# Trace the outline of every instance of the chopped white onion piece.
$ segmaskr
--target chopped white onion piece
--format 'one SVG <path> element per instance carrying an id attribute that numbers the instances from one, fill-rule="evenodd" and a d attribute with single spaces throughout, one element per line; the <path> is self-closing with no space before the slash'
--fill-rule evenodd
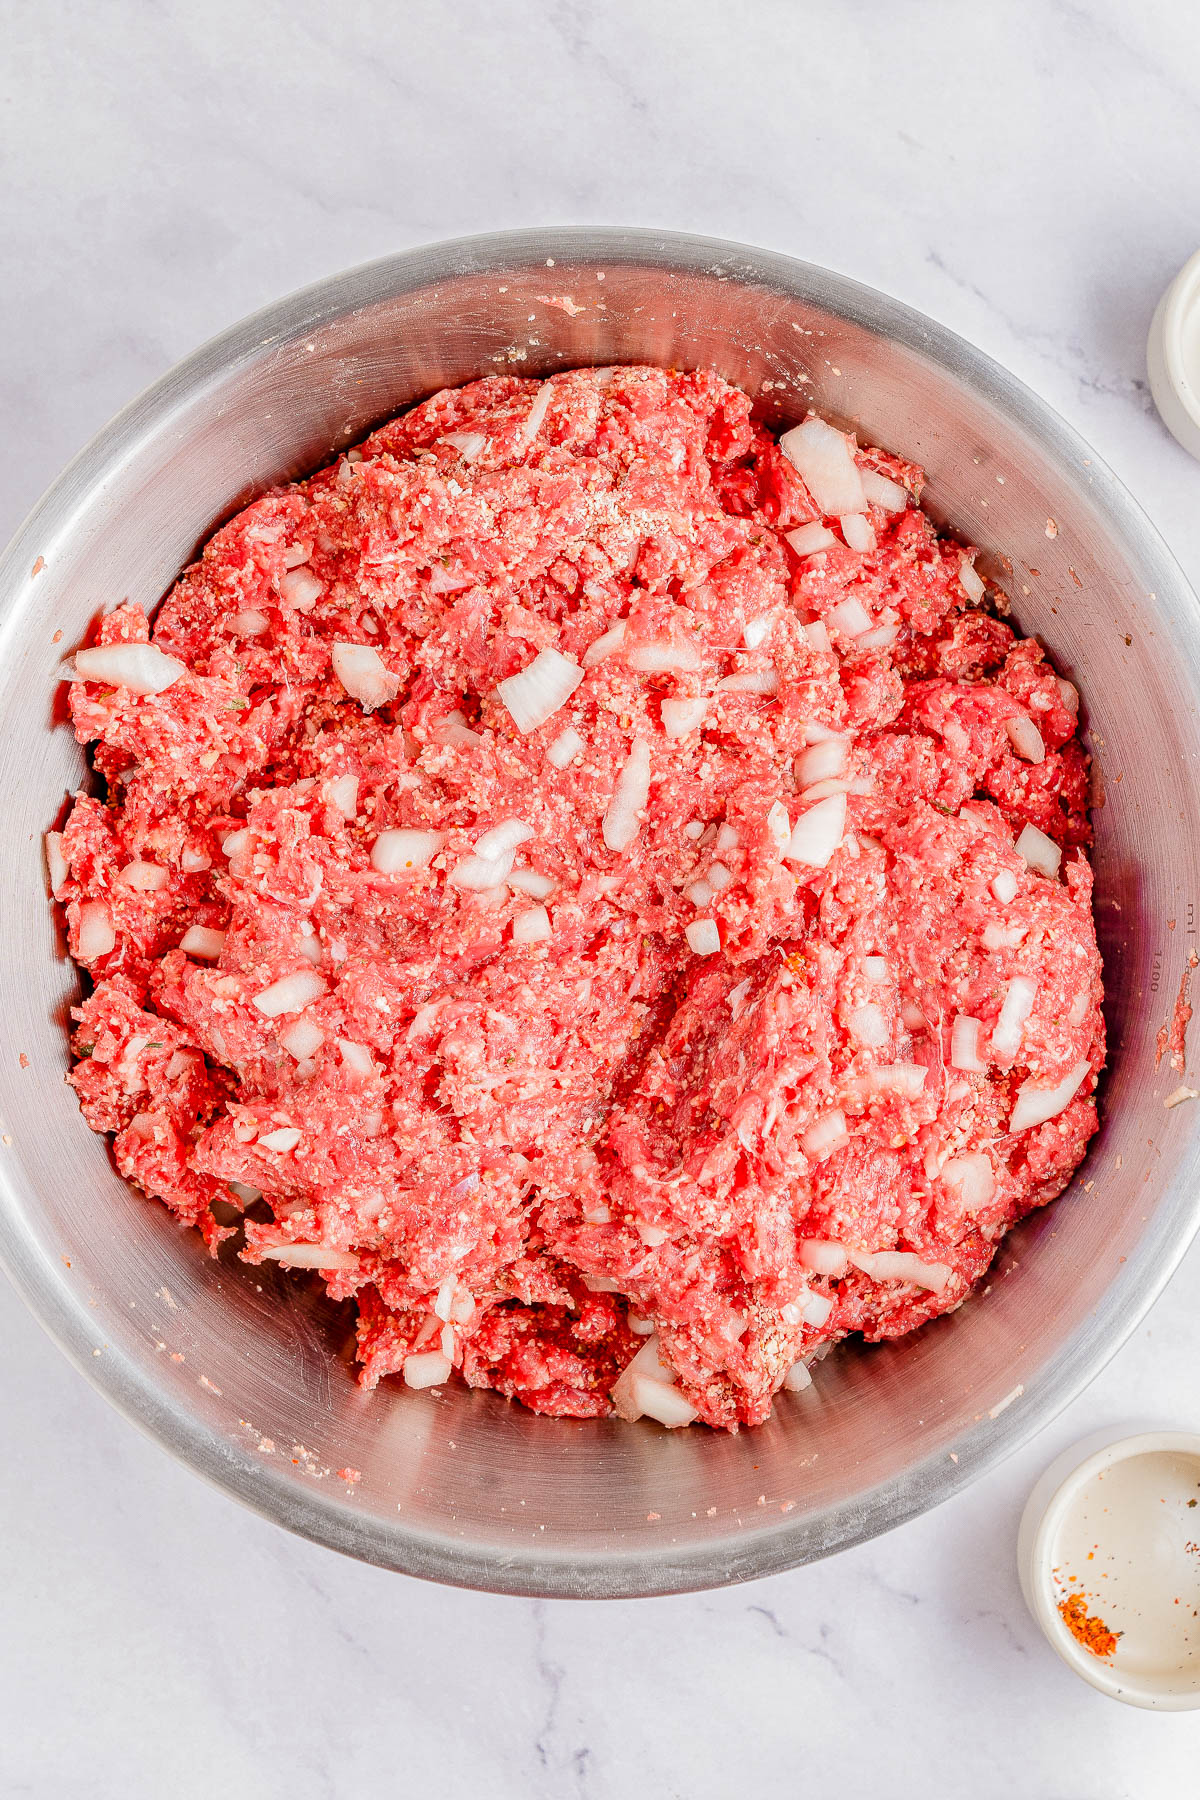
<path id="1" fill-rule="evenodd" d="M 925 1065 L 899 1062 L 888 1065 L 878 1065 L 868 1071 L 860 1082 L 871 1092 L 894 1091 L 914 1100 L 922 1094 L 928 1071 Z"/>
<path id="2" fill-rule="evenodd" d="M 830 653 L 832 648 L 825 622 L 820 619 L 815 619 L 803 628 L 809 644 L 814 650 L 825 654 Z"/>
<path id="3" fill-rule="evenodd" d="M 1036 723 L 1026 715 L 1020 714 L 1009 718 L 1006 722 L 1006 731 L 1015 753 L 1032 764 L 1042 764 L 1046 754 L 1044 741 Z"/>
<path id="4" fill-rule="evenodd" d="M 1028 932 L 1028 927 L 1019 925 L 1007 926 L 990 921 L 984 928 L 980 938 L 984 948 L 993 951 L 1006 948 L 1015 948 L 1023 941 Z"/>
<path id="5" fill-rule="evenodd" d="M 185 665 L 150 643 L 117 643 L 79 650 L 74 657 L 76 677 L 87 681 L 123 687 L 138 695 L 152 695 L 165 691 L 188 672 Z"/>
<path id="6" fill-rule="evenodd" d="M 896 641 L 899 634 L 899 627 L 893 623 L 886 623 L 877 626 L 855 639 L 855 650 L 876 650 L 886 648 Z"/>
<path id="7" fill-rule="evenodd" d="M 211 867 L 211 859 L 203 850 L 193 849 L 183 849 L 180 858 L 180 863 L 182 870 L 188 873 L 195 873 L 205 871 Z"/>
<path id="8" fill-rule="evenodd" d="M 681 632 L 674 632 L 669 640 L 641 642 L 625 653 L 625 660 L 629 666 L 643 673 L 696 672 L 702 667 L 702 658 L 696 646 Z"/>
<path id="9" fill-rule="evenodd" d="M 541 727 L 565 704 L 583 679 L 583 669 L 553 648 L 542 649 L 526 668 L 498 684 L 497 693 L 521 734 L 527 734 Z"/>
<path id="10" fill-rule="evenodd" d="M 661 1362 L 657 1336 L 652 1333 L 641 1346 L 613 1384 L 611 1396 L 619 1416 L 632 1420 L 639 1416 L 638 1412 L 625 1410 L 630 1397 L 629 1390 L 634 1379 L 640 1377 L 656 1381 L 670 1388 L 676 1380 L 675 1373 Z M 620 1291 L 614 1286 L 613 1291 Z"/>
<path id="11" fill-rule="evenodd" d="M 293 1244 L 264 1247 L 261 1253 L 264 1259 L 271 1260 L 290 1267 L 318 1269 L 356 1269 L 359 1265 L 359 1258 L 355 1252 L 321 1244 Z"/>
<path id="12" fill-rule="evenodd" d="M 249 828 L 244 827 L 227 834 L 222 840 L 221 845 L 222 853 L 228 858 L 238 857 L 249 847 L 253 840 L 253 834 Z"/>
<path id="13" fill-rule="evenodd" d="M 651 1334 L 645 1340 L 632 1360 L 613 1384 L 611 1395 L 617 1415 L 630 1422 L 646 1415 L 671 1428 L 687 1425 L 696 1418 L 696 1411 L 678 1390 L 675 1373 L 661 1362 L 656 1334 Z"/>
<path id="14" fill-rule="evenodd" d="M 867 553 L 876 547 L 876 536 L 869 519 L 863 512 L 853 512 L 842 515 L 839 521 L 846 544 L 852 549 L 860 553 Z"/>
<path id="15" fill-rule="evenodd" d="M 995 1175 L 989 1158 L 982 1152 L 970 1152 L 953 1157 L 944 1164 L 939 1177 L 943 1186 L 955 1195 L 963 1213 L 976 1211 L 990 1202 L 995 1192 Z"/>
<path id="16" fill-rule="evenodd" d="M 266 1017 L 273 1018 L 288 1013 L 297 1013 L 324 995 L 327 986 L 321 976 L 308 971 L 298 971 L 282 978 L 252 997 L 252 1004 Z"/>
<path id="17" fill-rule="evenodd" d="M 814 1162 L 822 1161 L 849 1139 L 844 1114 L 840 1109 L 833 1109 L 814 1122 L 802 1136 L 801 1143 L 807 1157 Z"/>
<path id="18" fill-rule="evenodd" d="M 691 1424 L 698 1416 L 697 1411 L 675 1387 L 639 1375 L 632 1378 L 630 1385 L 632 1403 L 639 1408 L 640 1415 L 651 1418 L 668 1429 L 677 1429 Z"/>
<path id="19" fill-rule="evenodd" d="M 972 559 L 964 555 L 960 562 L 960 577 L 961 585 L 971 601 L 976 604 L 985 597 L 985 586 L 976 569 Z"/>
<path id="20" fill-rule="evenodd" d="M 707 879 L 709 885 L 714 892 L 721 892 L 732 882 L 733 878 L 731 871 L 723 864 L 719 862 L 713 862 L 708 870 Z"/>
<path id="21" fill-rule="evenodd" d="M 1079 705 L 1079 693 L 1072 683 L 1064 678 L 1057 677 L 1057 685 L 1062 703 L 1066 711 L 1074 718 L 1078 713 Z"/>
<path id="22" fill-rule="evenodd" d="M 580 753 L 584 747 L 584 740 L 574 726 L 567 726 L 554 740 L 547 749 L 546 756 L 551 765 L 560 770 L 565 769 Z"/>
<path id="23" fill-rule="evenodd" d="M 267 615 L 257 608 L 247 608 L 234 613 L 228 620 L 229 626 L 237 635 L 252 637 L 262 635 L 268 630 L 270 621 Z"/>
<path id="24" fill-rule="evenodd" d="M 115 932 L 109 911 L 103 902 L 95 900 L 86 902 L 80 907 L 77 935 L 77 956 L 80 961 L 88 963 L 111 952 L 116 944 Z"/>
<path id="25" fill-rule="evenodd" d="M 840 735 L 835 728 L 816 720 L 810 719 L 804 723 L 804 738 L 807 743 L 814 743 L 824 741 L 831 737 Z"/>
<path id="26" fill-rule="evenodd" d="M 309 962 L 314 965 L 319 965 L 322 959 L 322 950 L 320 940 L 314 935 L 301 935 L 296 941 L 296 947 L 301 955 Z"/>
<path id="27" fill-rule="evenodd" d="M 748 621 L 743 627 L 743 642 L 748 649 L 755 649 L 761 646 L 770 634 L 774 623 L 773 616 L 768 614 Z"/>
<path id="28" fill-rule="evenodd" d="M 830 796 L 819 801 L 801 814 L 782 853 L 786 860 L 816 868 L 825 868 L 843 840 L 846 818 L 846 798 L 844 794 Z"/>
<path id="29" fill-rule="evenodd" d="M 448 433 L 438 441 L 451 445 L 464 461 L 472 462 L 480 456 L 486 447 L 487 439 L 483 433 L 475 432 Z"/>
<path id="30" fill-rule="evenodd" d="M 552 389 L 549 381 L 544 381 L 535 396 L 529 412 L 519 430 L 518 439 L 525 446 L 531 444 L 539 432 L 552 398 Z"/>
<path id="31" fill-rule="evenodd" d="M 278 583 L 280 594 L 289 605 L 302 612 L 309 612 L 324 590 L 324 585 L 309 568 L 296 568 L 285 573 Z"/>
<path id="32" fill-rule="evenodd" d="M 650 780 L 650 750 L 644 739 L 636 738 L 632 744 L 629 756 L 619 776 L 603 822 L 603 840 L 610 851 L 620 853 L 628 849 L 637 836 L 640 828 L 640 815 L 648 799 Z"/>
<path id="33" fill-rule="evenodd" d="M 532 826 L 518 819 L 504 819 L 483 833 L 475 842 L 474 849 L 476 855 L 488 861 L 497 860 L 534 836 Z"/>
<path id="34" fill-rule="evenodd" d="M 434 741 L 440 745 L 470 750 L 477 749 L 483 741 L 482 735 L 468 726 L 465 716 L 460 709 L 455 709 L 439 721 L 432 729 L 430 734 Z"/>
<path id="35" fill-rule="evenodd" d="M 214 961 L 218 959 L 223 949 L 225 941 L 225 931 L 198 925 L 192 925 L 184 935 L 180 942 L 180 949 L 187 955 L 199 961 Z"/>
<path id="36" fill-rule="evenodd" d="M 772 668 L 738 671 L 719 680 L 716 684 L 717 691 L 748 693 L 771 697 L 779 691 L 779 680 L 777 672 Z"/>
<path id="37" fill-rule="evenodd" d="M 846 773 L 848 750 L 846 737 L 839 735 L 832 735 L 810 744 L 796 757 L 794 768 L 797 783 L 802 788 L 829 778 L 840 777 Z"/>
<path id="38" fill-rule="evenodd" d="M 806 557 L 828 549 L 837 543 L 837 538 L 831 530 L 818 520 L 805 524 L 785 534 L 786 540 L 799 557 Z"/>
<path id="39" fill-rule="evenodd" d="M 812 1376 L 804 1361 L 800 1360 L 793 1364 L 784 1376 L 782 1385 L 784 1389 L 794 1392 L 803 1391 L 812 1385 Z"/>
<path id="40" fill-rule="evenodd" d="M 1007 984 L 998 1020 L 991 1036 L 991 1048 L 994 1055 L 1003 1058 L 1014 1058 L 1020 1050 L 1025 1024 L 1036 1000 L 1037 988 L 1034 981 L 1024 976 L 1014 976 Z"/>
<path id="41" fill-rule="evenodd" d="M 1031 824 L 1026 824 L 1016 840 L 1015 848 L 1031 869 L 1051 879 L 1057 878 L 1062 856 L 1061 848 L 1051 839 Z"/>
<path id="42" fill-rule="evenodd" d="M 170 878 L 168 869 L 158 864 L 141 861 L 135 861 L 126 865 L 120 870 L 118 879 L 122 885 L 135 891 L 146 892 L 158 891 L 166 886 Z"/>
<path id="43" fill-rule="evenodd" d="M 582 666 L 586 671 L 615 653 L 623 644 L 626 631 L 626 622 L 622 620 L 611 627 L 590 645 L 582 660 Z"/>
<path id="44" fill-rule="evenodd" d="M 703 695 L 691 698 L 669 698 L 662 701 L 660 707 L 661 721 L 664 733 L 668 739 L 678 739 L 700 728 L 707 714 L 709 701 Z"/>
<path id="45" fill-rule="evenodd" d="M 858 1043 L 869 1048 L 880 1048 L 890 1041 L 891 1032 L 882 1009 L 873 1003 L 867 1003 L 855 1009 L 849 1016 L 848 1027 L 851 1034 Z"/>
<path id="46" fill-rule="evenodd" d="M 46 832 L 44 841 L 47 869 L 51 894 L 57 896 L 58 892 L 70 877 L 70 869 L 62 849 L 63 835 L 60 831 Z"/>
<path id="47" fill-rule="evenodd" d="M 867 980 L 874 984 L 879 984 L 888 980 L 890 972 L 890 967 L 886 958 L 878 955 L 869 955 L 863 959 L 863 971 Z"/>
<path id="48" fill-rule="evenodd" d="M 330 781 L 325 791 L 326 802 L 345 819 L 352 820 L 356 817 L 358 803 L 359 777 L 352 773 L 346 773 Z"/>
<path id="49" fill-rule="evenodd" d="M 873 625 L 873 620 L 860 601 L 851 595 L 838 602 L 828 613 L 826 623 L 833 626 L 844 637 L 854 639 L 870 631 Z"/>
<path id="50" fill-rule="evenodd" d="M 901 1281 L 941 1293 L 954 1272 L 946 1265 L 938 1263 L 925 1263 L 915 1253 L 894 1251 L 864 1253 L 851 1251 L 849 1261 L 876 1282 Z"/>
<path id="51" fill-rule="evenodd" d="M 275 1153 L 286 1154 L 293 1150 L 301 1139 L 301 1131 L 293 1127 L 282 1127 L 258 1138 L 258 1147 L 263 1148 Z"/>
<path id="52" fill-rule="evenodd" d="M 982 1025 L 980 1019 L 959 1013 L 954 1019 L 951 1031 L 950 1064 L 954 1068 L 969 1072 L 984 1072 L 986 1065 L 979 1055 L 979 1041 Z"/>
<path id="53" fill-rule="evenodd" d="M 513 920 L 512 931 L 513 942 L 520 944 L 531 944 L 548 939 L 551 935 L 551 925 L 548 913 L 544 906 L 535 906 L 517 915 Z"/>
<path id="54" fill-rule="evenodd" d="M 333 671 L 345 691 L 367 711 L 371 711 L 394 698 L 400 687 L 400 676 L 389 670 L 374 646 L 356 643 L 335 642 L 330 649 Z"/>
<path id="55" fill-rule="evenodd" d="M 390 874 L 426 867 L 445 843 L 445 834 L 435 830 L 412 828 L 393 828 L 380 833 L 372 845 L 370 856 L 371 865 L 381 874 Z"/>
<path id="56" fill-rule="evenodd" d="M 727 823 L 723 823 L 718 831 L 714 847 L 719 854 L 724 854 L 738 846 L 740 842 L 739 832 L 733 826 Z"/>
<path id="57" fill-rule="evenodd" d="M 338 1051 L 345 1066 L 365 1078 L 371 1078 L 375 1073 L 375 1065 L 369 1049 L 360 1043 L 342 1038 L 337 1038 Z"/>
<path id="58" fill-rule="evenodd" d="M 994 898 L 1002 905 L 1010 904 L 1015 898 L 1018 888 L 1018 882 L 1015 873 L 1006 869 L 998 872 L 989 885 Z"/>
<path id="59" fill-rule="evenodd" d="M 699 879 L 685 886 L 684 891 L 685 895 L 697 909 L 702 909 L 708 905 L 712 899 L 714 891 L 707 880 Z"/>
<path id="60" fill-rule="evenodd" d="M 407 1386 L 415 1390 L 422 1390 L 442 1385 L 450 1378 L 452 1371 L 452 1362 L 441 1350 L 411 1354 L 404 1358 L 402 1366 L 403 1379 Z"/>
<path id="61" fill-rule="evenodd" d="M 769 808 L 766 818 L 766 825 L 769 838 L 777 850 L 781 851 L 791 837 L 791 825 L 790 816 L 786 807 L 782 801 L 776 799 Z"/>
<path id="62" fill-rule="evenodd" d="M 1074 1066 L 1057 1086 L 1048 1089 L 1028 1080 L 1019 1089 L 1009 1123 L 1010 1132 L 1019 1132 L 1041 1124 L 1057 1116 L 1073 1099 L 1089 1072 L 1090 1062 L 1082 1060 Z"/>
<path id="63" fill-rule="evenodd" d="M 906 510 L 909 497 L 906 489 L 899 483 L 872 469 L 860 468 L 860 476 L 866 501 L 887 513 L 898 513 Z"/>
<path id="64" fill-rule="evenodd" d="M 484 858 L 474 855 L 463 858 L 451 871 L 448 878 L 450 885 L 472 891 L 483 892 L 498 888 L 505 882 L 512 868 L 515 852 L 510 850 L 495 858 Z"/>
<path id="65" fill-rule="evenodd" d="M 312 549 L 301 544 L 292 544 L 285 548 L 283 554 L 284 565 L 286 569 L 297 567 L 309 562 Z"/>
<path id="66" fill-rule="evenodd" d="M 921 1034 L 927 1032 L 929 1028 L 928 1021 L 922 1009 L 909 999 L 902 1003 L 901 1010 L 902 1021 L 910 1032 Z"/>
<path id="67" fill-rule="evenodd" d="M 1082 1024 L 1087 1015 L 1091 1002 L 1091 997 L 1088 989 L 1082 989 L 1073 998 L 1067 1015 L 1068 1023 L 1073 1027 L 1077 1027 Z"/>
<path id="68" fill-rule="evenodd" d="M 280 1033 L 280 1042 L 290 1055 L 300 1062 L 313 1058 L 324 1044 L 325 1038 L 324 1034 L 314 1021 L 301 1018 Z"/>
<path id="69" fill-rule="evenodd" d="M 850 443 L 846 436 L 818 417 L 812 417 L 782 435 L 779 441 L 780 449 L 798 471 L 809 493 L 824 515 L 837 515 L 861 511 L 865 502 L 863 484 Z"/>
<path id="70" fill-rule="evenodd" d="M 531 869 L 522 867 L 511 871 L 507 879 L 509 887 L 539 900 L 547 899 L 557 889 L 558 883 L 555 878 Z"/>
<path id="71" fill-rule="evenodd" d="M 833 1310 L 834 1302 L 832 1297 L 810 1292 L 802 1301 L 799 1308 L 802 1320 L 806 1324 L 818 1329 L 824 1326 Z"/>
<path id="72" fill-rule="evenodd" d="M 718 953 L 721 947 L 719 928 L 714 920 L 695 920 L 685 928 L 685 937 L 692 952 L 698 956 L 709 956 Z"/>
<path id="73" fill-rule="evenodd" d="M 438 561 L 431 566 L 429 576 L 429 593 L 434 596 L 460 592 L 473 584 L 474 577 L 466 573 L 456 573 Z"/>
<path id="74" fill-rule="evenodd" d="M 802 1266 L 819 1275 L 837 1279 L 844 1275 L 848 1266 L 848 1256 L 844 1246 L 834 1241 L 814 1239 L 805 1239 L 798 1242 L 797 1257 Z"/>

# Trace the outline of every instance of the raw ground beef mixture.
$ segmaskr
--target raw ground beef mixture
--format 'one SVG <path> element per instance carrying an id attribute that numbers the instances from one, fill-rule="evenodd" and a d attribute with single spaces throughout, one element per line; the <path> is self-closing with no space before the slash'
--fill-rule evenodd
<path id="1" fill-rule="evenodd" d="M 399 1373 L 414 1388 L 460 1376 L 550 1414 L 755 1424 L 846 1333 L 891 1338 L 961 1303 L 1014 1220 L 1060 1193 L 1097 1124 L 1091 1089 L 1105 1053 L 1076 692 L 991 610 L 969 552 L 939 536 L 919 507 L 920 471 L 810 419 L 778 441 L 752 419 L 749 398 L 713 374 L 633 367 L 561 373 L 545 383 L 499 375 L 432 397 L 308 480 L 263 496 L 218 531 L 148 623 L 130 603 L 107 613 L 69 691 L 77 738 L 92 745 L 105 797 L 82 794 L 49 846 L 52 885 L 94 990 L 76 1011 L 74 1084 L 89 1124 L 111 1136 L 119 1170 L 217 1245 L 240 1226 L 246 1258 L 317 1270 L 333 1296 L 356 1303 L 362 1381 Z"/>

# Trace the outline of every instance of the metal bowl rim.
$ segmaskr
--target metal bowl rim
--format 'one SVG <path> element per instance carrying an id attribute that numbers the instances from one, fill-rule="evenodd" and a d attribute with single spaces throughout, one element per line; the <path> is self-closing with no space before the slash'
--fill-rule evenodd
<path id="1" fill-rule="evenodd" d="M 1137 1326 L 1169 1281 L 1200 1225 L 1200 1139 L 1194 1139 L 1164 1187 L 1151 1228 L 1086 1323 L 1064 1342 L 1041 1373 L 1037 1389 L 956 1440 L 957 1462 L 940 1449 L 876 1491 L 740 1541 L 737 1532 L 676 1554 L 659 1550 L 550 1553 L 499 1551 L 370 1519 L 326 1493 L 300 1491 L 264 1464 L 247 1464 L 221 1435 L 167 1401 L 157 1384 L 114 1348 L 94 1357 L 95 1314 L 24 1218 L 10 1179 L 0 1165 L 0 1262 L 38 1321 L 95 1388 L 174 1457 L 258 1514 L 316 1543 L 382 1567 L 469 1589 L 548 1598 L 621 1598 L 696 1591 L 776 1573 L 868 1540 L 939 1505 L 1028 1440 L 1084 1388 Z M 469 273 L 575 260 L 659 267 L 664 274 L 720 276 L 815 302 L 953 372 L 1039 444 L 1050 462 L 1087 469 L 1088 483 L 1137 567 L 1147 572 L 1161 600 L 1169 596 L 1189 612 L 1196 602 L 1184 573 L 1140 505 L 1088 443 L 1032 390 L 968 341 L 903 302 L 822 266 L 736 242 L 650 229 L 528 229 L 450 239 L 374 259 L 297 289 L 214 336 L 144 389 L 81 449 L 26 517 L 0 558 L 0 646 L 20 620 L 16 600 L 35 556 L 47 554 L 129 454 L 214 382 L 223 383 L 270 344 L 390 297 Z M 1200 693 L 1200 656 L 1180 643 L 1172 647 L 1188 662 Z"/>

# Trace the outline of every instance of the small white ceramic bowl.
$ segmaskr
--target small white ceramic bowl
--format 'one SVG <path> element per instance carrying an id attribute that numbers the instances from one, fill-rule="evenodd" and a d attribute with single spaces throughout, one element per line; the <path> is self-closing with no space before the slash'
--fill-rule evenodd
<path id="1" fill-rule="evenodd" d="M 1150 1432 L 1101 1445 L 1079 1461 L 1084 1445 L 1077 1445 L 1051 1464 L 1033 1489 L 1023 1515 L 1018 1536 L 1018 1568 L 1025 1601 L 1048 1641 L 1070 1667 L 1098 1690 L 1128 1704 L 1160 1710 L 1200 1708 L 1200 1435 L 1176 1432 Z M 1105 1656 L 1079 1642 L 1060 1610 L 1072 1594 L 1082 1596 L 1084 1613 L 1118 1636 L 1114 1650 Z"/>
<path id="2" fill-rule="evenodd" d="M 1152 394 L 1161 417 L 1178 442 L 1195 457 L 1200 458 L 1200 252 L 1196 253 L 1184 266 L 1162 296 L 1151 324 L 1147 347 L 1147 365 Z"/>

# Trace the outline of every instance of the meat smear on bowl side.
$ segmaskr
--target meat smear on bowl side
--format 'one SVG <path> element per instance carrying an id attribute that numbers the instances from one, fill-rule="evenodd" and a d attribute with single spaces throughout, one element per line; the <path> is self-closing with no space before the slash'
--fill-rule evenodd
<path id="1" fill-rule="evenodd" d="M 499 375 L 432 397 L 311 478 L 264 495 L 218 531 L 154 616 L 121 604 L 76 658 L 70 710 L 99 778 L 47 844 L 54 894 L 93 990 L 75 1012 L 73 1085 L 124 1174 L 219 1246 L 244 1213 L 245 1258 L 310 1272 L 357 1309 L 361 1379 L 488 1386 L 545 1414 L 754 1425 L 837 1339 L 894 1337 L 963 1302 L 1013 1222 L 1062 1191 L 1097 1124 L 1092 1091 L 1105 1054 L 1077 694 L 993 611 L 969 550 L 940 537 L 919 506 L 921 471 L 810 417 L 777 440 L 753 419 L 748 397 L 713 374 L 630 367 L 528 380 Z"/>

